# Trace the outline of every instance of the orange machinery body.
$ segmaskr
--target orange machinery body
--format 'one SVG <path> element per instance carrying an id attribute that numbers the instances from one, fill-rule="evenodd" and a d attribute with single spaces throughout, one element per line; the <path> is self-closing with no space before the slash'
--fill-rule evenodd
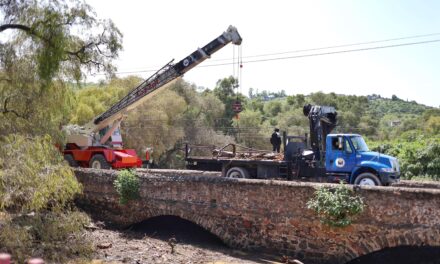
<path id="1" fill-rule="evenodd" d="M 90 167 L 89 165 L 90 161 L 94 155 L 98 154 L 102 154 L 113 169 L 130 168 L 142 167 L 142 161 L 137 155 L 135 149 L 114 149 L 102 147 L 94 146 L 83 149 L 78 148 L 75 144 L 67 144 L 67 148 L 63 151 L 64 155 L 71 154 L 80 167 Z"/>

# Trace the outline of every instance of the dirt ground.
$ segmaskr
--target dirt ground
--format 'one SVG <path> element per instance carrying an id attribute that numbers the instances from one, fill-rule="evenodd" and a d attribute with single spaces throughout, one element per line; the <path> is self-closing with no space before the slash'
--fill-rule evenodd
<path id="1" fill-rule="evenodd" d="M 95 222 L 91 229 L 89 227 L 87 236 L 94 244 L 96 248 L 96 252 L 94 259 L 100 261 L 95 263 L 127 263 L 131 264 L 148 263 L 214 263 L 218 264 L 235 263 L 282 263 L 281 260 L 274 256 L 263 255 L 257 252 L 247 252 L 231 249 L 225 245 L 215 237 L 206 231 L 197 230 L 199 227 L 190 226 L 180 223 L 173 228 L 164 229 L 164 224 L 167 225 L 167 221 L 175 221 L 172 219 L 159 219 L 154 223 L 149 223 L 127 230 L 119 230 L 106 227 L 99 222 Z"/>

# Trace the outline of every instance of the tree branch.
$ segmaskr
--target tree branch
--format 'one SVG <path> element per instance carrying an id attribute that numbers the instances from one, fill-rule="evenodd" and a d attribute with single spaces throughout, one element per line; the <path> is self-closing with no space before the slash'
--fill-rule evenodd
<path id="1" fill-rule="evenodd" d="M 8 29 L 18 29 L 29 32 L 31 31 L 31 28 L 27 26 L 19 24 L 3 24 L 5 25 L 0 25 L 0 32 L 2 32 Z"/>
<path id="2" fill-rule="evenodd" d="M 22 115 L 18 113 L 18 112 L 14 110 L 8 109 L 8 105 L 9 101 L 11 98 L 11 96 L 10 96 L 6 98 L 4 102 L 3 108 L 0 113 L 5 114 L 11 113 L 18 117 L 25 119 L 28 119 L 28 116 L 26 115 Z"/>

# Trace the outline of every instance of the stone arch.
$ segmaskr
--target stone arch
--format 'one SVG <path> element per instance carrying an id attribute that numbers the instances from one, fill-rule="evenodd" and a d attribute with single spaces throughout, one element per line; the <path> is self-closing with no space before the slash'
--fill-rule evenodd
<path id="1" fill-rule="evenodd" d="M 169 208 L 160 208 L 148 210 L 148 213 L 143 215 L 143 217 L 138 219 L 136 222 L 144 221 L 155 217 L 164 216 L 175 216 L 195 224 L 195 225 L 199 226 L 208 232 L 220 239 L 225 245 L 231 246 L 231 239 L 232 235 L 228 234 L 225 230 L 221 228 L 222 224 L 211 217 L 195 214 L 188 211 L 180 210 L 176 210 Z"/>
<path id="2" fill-rule="evenodd" d="M 440 259 L 440 246 L 396 246 L 398 247 L 385 248 L 362 256 L 345 263 L 348 264 L 364 263 L 367 264 L 385 264 L 418 263 L 422 264 L 435 263 L 431 261 Z"/>
<path id="3" fill-rule="evenodd" d="M 345 262 L 349 262 L 360 257 L 384 250 L 402 247 L 422 247 L 427 246 L 436 247 L 440 247 L 440 230 L 414 229 L 412 230 L 407 230 L 391 232 L 387 234 L 380 234 L 372 237 L 364 242 L 354 241 L 346 249 L 346 254 L 342 256 Z"/>

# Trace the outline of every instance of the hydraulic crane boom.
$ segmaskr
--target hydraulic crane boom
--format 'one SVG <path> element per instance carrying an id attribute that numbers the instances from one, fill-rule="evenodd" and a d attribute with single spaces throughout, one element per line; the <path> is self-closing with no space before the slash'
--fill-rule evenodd
<path id="1" fill-rule="evenodd" d="M 227 30 L 202 48 L 199 48 L 183 59 L 175 64 L 171 61 L 131 91 L 123 98 L 83 127 L 73 126 L 69 126 L 65 128 L 67 133 L 67 143 L 64 152 L 64 156 L 72 166 L 76 166 L 100 168 L 106 168 L 110 167 L 117 168 L 139 166 L 140 160 L 135 154 L 134 150 L 126 150 L 122 149 L 122 140 L 119 131 L 120 124 L 128 112 L 140 105 L 153 94 L 163 87 L 169 85 L 194 67 L 208 58 L 214 53 L 229 43 L 240 45 L 243 40 L 235 27 L 229 26 Z M 119 140 L 114 140 L 117 136 Z"/>
<path id="2" fill-rule="evenodd" d="M 226 45 L 231 42 L 236 45 L 241 45 L 242 39 L 235 27 L 231 26 L 225 32 L 215 39 L 210 42 L 202 48 L 198 49 L 185 58 L 175 64 L 171 61 L 137 87 L 131 91 L 122 99 L 105 112 L 95 118 L 93 122 L 96 127 L 94 130 L 99 130 L 106 126 L 114 120 L 119 119 L 118 112 L 121 116 L 126 112 L 134 108 L 142 102 L 136 103 L 147 95 L 160 88 L 179 77 L 208 58 L 214 53 Z M 109 122 L 105 121 L 110 118 Z"/>

